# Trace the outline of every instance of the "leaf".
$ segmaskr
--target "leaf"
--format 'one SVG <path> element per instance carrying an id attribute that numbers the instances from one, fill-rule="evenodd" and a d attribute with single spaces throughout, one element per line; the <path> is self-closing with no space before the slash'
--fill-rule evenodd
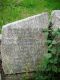
<path id="1" fill-rule="evenodd" d="M 53 57 L 50 61 L 50 63 L 57 64 L 57 58 L 53 59 Z"/>
<path id="2" fill-rule="evenodd" d="M 48 50 L 52 48 L 52 44 L 48 46 Z"/>
<path id="3" fill-rule="evenodd" d="M 54 40 L 53 39 L 52 44 L 55 44 L 58 43 Z"/>
<path id="4" fill-rule="evenodd" d="M 49 53 L 45 53 L 47 54 L 44 54 L 44 57 L 47 59 L 51 58 L 52 56 L 53 55 Z"/>
<path id="5" fill-rule="evenodd" d="M 52 71 L 57 72 L 57 67 L 56 66 L 52 66 Z"/>
<path id="6" fill-rule="evenodd" d="M 47 40 L 47 43 L 50 44 L 51 44 L 52 41 L 51 40 Z"/>

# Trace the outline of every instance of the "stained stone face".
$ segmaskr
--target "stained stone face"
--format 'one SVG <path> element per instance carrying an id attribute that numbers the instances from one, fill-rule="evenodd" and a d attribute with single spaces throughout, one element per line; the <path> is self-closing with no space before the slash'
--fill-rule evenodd
<path id="1" fill-rule="evenodd" d="M 39 14 L 25 19 L 21 20 L 8 24 L 4 26 L 3 25 L 2 34 L 2 50 L 1 48 L 2 52 L 1 50 L 2 60 L 3 69 L 5 73 L 5 74 L 18 73 L 32 71 L 36 70 L 36 67 L 38 63 L 39 63 L 41 59 L 43 54 L 47 52 L 47 49 L 45 43 L 46 39 L 47 39 L 45 35 L 42 31 L 42 29 L 43 29 L 47 28 L 49 23 L 48 18 L 48 14 L 46 13 L 41 13 L 43 14 Z"/>
<path id="2" fill-rule="evenodd" d="M 52 15 L 52 20 L 53 28 L 55 29 L 60 28 L 60 10 L 56 10 L 52 11 L 51 17 Z"/>
<path id="3" fill-rule="evenodd" d="M 53 30 L 57 30 L 59 28 L 60 30 L 60 10 L 54 10 L 52 13 L 52 19 L 53 27 L 52 25 Z M 53 39 L 58 43 L 53 47 L 57 48 L 52 52 L 54 53 L 58 53 L 59 56 L 60 52 L 59 48 L 60 44 L 60 34 L 56 35 L 57 36 Z M 56 52 L 56 50 L 57 50 L 57 51 Z"/>

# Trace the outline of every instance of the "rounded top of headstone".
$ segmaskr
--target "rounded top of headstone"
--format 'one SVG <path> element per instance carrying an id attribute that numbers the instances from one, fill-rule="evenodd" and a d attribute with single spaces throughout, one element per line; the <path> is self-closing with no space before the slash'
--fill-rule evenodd
<path id="1" fill-rule="evenodd" d="M 51 15 L 53 27 L 55 29 L 60 28 L 60 10 L 55 10 L 53 11 L 52 11 Z"/>
<path id="2" fill-rule="evenodd" d="M 60 17 L 60 10 L 54 10 L 53 12 L 52 10 L 52 15 L 56 15 L 59 19 Z"/>
<path id="3" fill-rule="evenodd" d="M 2 30 L 4 30 L 9 27 L 13 27 L 10 25 L 17 26 L 16 24 L 19 24 L 20 26 L 20 23 L 28 21 L 33 19 L 44 15 L 48 17 L 48 13 L 46 12 L 43 13 L 34 15 L 35 16 L 31 16 L 24 19 L 15 21 L 2 26 Z"/>

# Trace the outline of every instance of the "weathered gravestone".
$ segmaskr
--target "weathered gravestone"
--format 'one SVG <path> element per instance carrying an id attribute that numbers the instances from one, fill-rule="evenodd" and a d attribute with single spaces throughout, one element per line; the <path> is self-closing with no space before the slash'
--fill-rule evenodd
<path id="1" fill-rule="evenodd" d="M 36 70 L 36 66 L 40 61 L 41 58 L 43 54 L 47 52 L 47 49 L 45 43 L 46 39 L 47 39 L 45 35 L 42 31 L 42 29 L 44 29 L 48 27 L 49 23 L 48 18 L 48 14 L 46 13 L 41 13 L 43 14 L 39 14 L 25 19 L 21 20 L 8 24 L 4 26 L 3 25 L 2 34 L 2 47 L 1 51 L 2 59 L 2 63 L 3 69 L 6 75 L 7 74 L 18 73 L 32 71 Z"/>
<path id="2" fill-rule="evenodd" d="M 55 30 L 60 29 L 60 10 L 56 10 L 52 11 L 52 15 L 51 13 L 52 19 L 52 25 L 53 23 L 52 28 Z M 57 35 L 55 38 L 56 41 L 60 43 L 60 35 Z"/>
<path id="3" fill-rule="evenodd" d="M 55 10 L 51 12 L 53 13 L 51 15 L 52 19 L 53 29 L 57 29 L 60 28 L 60 10 Z"/>
<path id="4" fill-rule="evenodd" d="M 52 27 L 55 32 L 59 29 L 60 29 L 60 10 L 56 10 L 52 11 L 52 15 L 51 13 L 52 19 L 52 25 L 53 23 Z M 53 53 L 57 53 L 59 56 L 60 52 L 60 48 L 59 50 L 60 44 L 60 34 L 59 33 L 53 38 L 55 39 L 53 40 L 57 42 L 55 46 L 54 45 L 55 49 L 53 52 Z"/>

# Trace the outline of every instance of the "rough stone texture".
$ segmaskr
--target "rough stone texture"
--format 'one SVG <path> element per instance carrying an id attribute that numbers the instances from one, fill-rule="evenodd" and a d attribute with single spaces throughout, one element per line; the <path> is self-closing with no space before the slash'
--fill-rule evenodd
<path id="1" fill-rule="evenodd" d="M 0 80 L 1 80 L 1 72 L 0 74 Z"/>
<path id="2" fill-rule="evenodd" d="M 1 41 L 2 35 L 0 33 L 0 61 L 1 59 Z"/>
<path id="3" fill-rule="evenodd" d="M 1 51 L 2 59 L 2 63 L 3 69 L 6 75 L 7 74 L 18 73 L 32 71 L 36 70 L 37 64 L 39 64 L 40 60 L 41 59 L 43 54 L 47 52 L 46 45 L 45 46 L 46 37 L 44 33 L 43 34 L 42 29 L 47 28 L 49 24 L 48 15 L 47 13 L 41 13 L 43 14 L 34 15 L 36 16 L 29 17 L 25 19 L 21 20 L 8 24 L 4 26 L 3 25 L 2 34 L 2 46 Z"/>
<path id="4" fill-rule="evenodd" d="M 52 18 L 52 22 L 54 30 L 55 29 L 60 28 L 60 10 L 54 10 L 54 12 L 53 10 L 51 16 Z"/>

